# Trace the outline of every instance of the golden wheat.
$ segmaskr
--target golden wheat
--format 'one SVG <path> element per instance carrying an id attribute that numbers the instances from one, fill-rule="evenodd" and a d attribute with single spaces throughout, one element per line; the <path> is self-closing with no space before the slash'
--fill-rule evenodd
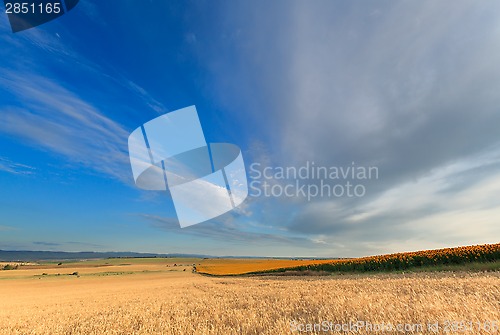
<path id="1" fill-rule="evenodd" d="M 444 327 L 446 321 L 498 322 L 500 318 L 500 273 L 447 273 L 393 275 L 349 275 L 322 277 L 278 277 L 214 278 L 192 273 L 189 266 L 175 267 L 158 266 L 157 272 L 119 272 L 84 274 L 80 277 L 63 275 L 14 279 L 0 276 L 0 334 L 197 334 L 290 334 L 293 327 L 327 321 L 337 324 L 362 321 L 377 323 L 403 323 L 416 324 L 439 321 L 441 327 L 437 334 L 445 334 Z M 475 328 L 458 334 L 496 334 L 478 329 L 475 323 Z M 341 332 L 341 334 L 383 334 L 369 331 L 352 332 Z M 436 334 L 424 329 L 421 334 Z M 312 331 L 307 334 L 324 334 L 320 331 Z"/>

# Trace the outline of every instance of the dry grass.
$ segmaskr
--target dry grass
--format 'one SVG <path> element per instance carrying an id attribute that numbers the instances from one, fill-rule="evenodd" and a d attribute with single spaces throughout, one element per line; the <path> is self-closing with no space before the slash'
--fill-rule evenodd
<path id="1" fill-rule="evenodd" d="M 35 277 L 39 277 L 43 274 L 50 277 L 55 276 L 65 276 L 77 272 L 82 276 L 98 276 L 124 274 L 132 274 L 148 272 L 169 272 L 185 268 L 190 271 L 193 264 L 201 260 L 192 258 L 176 259 L 154 258 L 145 258 L 143 259 L 113 259 L 65 262 L 60 265 L 55 262 L 46 264 L 26 263 L 4 263 L 7 264 L 20 264 L 17 270 L 0 271 L 0 284 L 2 279 L 31 279 Z"/>
<path id="2" fill-rule="evenodd" d="M 191 273 L 189 267 L 167 267 L 163 264 L 157 264 L 157 272 L 132 272 L 128 275 L 105 276 L 77 269 L 87 273 L 79 278 L 72 276 L 50 276 L 0 280 L 0 334 L 224 334 L 290 334 L 290 322 L 315 323 L 326 320 L 337 323 L 362 320 L 374 323 L 424 323 L 429 321 L 462 320 L 479 321 L 500 320 L 500 273 L 441 273 L 401 275 L 348 275 L 325 277 L 305 277 L 214 278 Z M 476 330 L 456 333 L 462 334 L 496 334 Z M 0 278 L 6 274 L 25 270 L 0 271 Z M 425 329 L 424 334 L 435 334 Z M 438 334 L 445 334 L 442 327 Z M 357 334 L 375 333 L 362 331 Z M 136 264 L 130 266 L 141 268 Z"/>

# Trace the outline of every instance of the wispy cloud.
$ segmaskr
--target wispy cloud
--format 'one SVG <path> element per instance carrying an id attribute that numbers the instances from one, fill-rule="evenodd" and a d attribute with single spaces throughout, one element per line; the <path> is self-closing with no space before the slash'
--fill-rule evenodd
<path id="1" fill-rule="evenodd" d="M 294 236 L 286 236 L 282 234 L 276 234 L 245 230 L 245 224 L 230 219 L 226 216 L 200 224 L 189 227 L 179 231 L 179 225 L 177 219 L 173 218 L 159 216 L 155 215 L 141 214 L 140 216 L 150 222 L 150 226 L 169 232 L 175 232 L 180 234 L 196 236 L 215 241 L 225 241 L 243 245 L 248 244 L 261 244 L 265 245 L 270 243 L 279 244 L 283 246 L 293 246 L 301 248 L 315 247 L 318 241 L 313 238 Z"/>
<path id="2" fill-rule="evenodd" d="M 104 245 L 92 243 L 86 242 L 68 241 L 67 242 L 63 242 L 63 244 L 76 246 L 81 247 L 93 247 L 100 248 L 104 247 Z"/>
<path id="3" fill-rule="evenodd" d="M 131 183 L 127 146 L 129 130 L 109 116 L 115 114 L 100 108 L 97 101 L 90 101 L 79 94 L 74 85 L 70 87 L 40 59 L 60 59 L 64 65 L 71 64 L 71 71 L 76 71 L 83 78 L 92 78 L 91 82 L 106 82 L 131 96 L 135 96 L 144 106 L 143 111 L 151 110 L 157 113 L 165 113 L 169 110 L 160 102 L 154 98 L 142 87 L 122 74 L 122 71 L 105 62 L 96 63 L 72 47 L 75 37 L 66 31 L 63 38 L 42 28 L 28 30 L 22 34 L 4 33 L 1 38 L 5 63 L 0 69 L 0 94 L 4 91 L 5 102 L 0 107 L 2 124 L 0 128 L 0 132 L 17 138 L 34 147 L 63 156 L 71 163 L 80 164 L 92 170 L 118 179 L 128 184 Z M 97 16 L 95 6 L 88 4 L 81 9 L 91 17 Z M 112 105 L 122 108 L 119 101 L 99 101 L 107 106 Z M 1 20 L 0 30 L 8 30 L 8 22 Z M 82 84 L 83 91 L 91 89 Z M 19 55 L 21 48 L 23 53 Z"/>
<path id="4" fill-rule="evenodd" d="M 0 171 L 2 171 L 14 174 L 23 175 L 30 175 L 34 174 L 36 169 L 34 167 L 24 164 L 14 162 L 4 157 L 0 157 Z"/>
<path id="5" fill-rule="evenodd" d="M 101 249 L 105 246 L 102 245 L 88 242 L 68 241 L 62 242 L 36 241 L 32 241 L 31 244 L 35 246 L 42 246 L 46 247 L 53 248 L 57 247 L 57 250 L 66 250 L 81 251 L 82 248 Z"/>
<path id="6" fill-rule="evenodd" d="M 158 114 L 164 114 L 170 111 L 163 105 L 163 104 L 151 96 L 145 89 L 134 82 L 122 76 L 118 79 L 114 78 L 114 80 L 128 89 L 139 97 L 140 97 L 144 104 L 153 110 Z"/>
<path id="7" fill-rule="evenodd" d="M 33 241 L 35 242 L 31 242 L 35 245 L 48 246 L 48 247 L 61 246 L 61 244 L 59 243 L 49 242 L 37 241 Z"/>
<path id="8" fill-rule="evenodd" d="M 0 132 L 22 139 L 32 146 L 50 151 L 63 156 L 71 162 L 82 164 L 87 167 L 114 177 L 127 183 L 130 179 L 128 172 L 128 160 L 126 142 L 128 133 L 121 125 L 107 117 L 94 106 L 80 98 L 75 94 L 52 80 L 29 73 L 20 73 L 3 70 L 0 80 L 0 87 L 14 95 L 20 102 L 21 106 L 3 106 L 1 115 L 2 125 Z"/>

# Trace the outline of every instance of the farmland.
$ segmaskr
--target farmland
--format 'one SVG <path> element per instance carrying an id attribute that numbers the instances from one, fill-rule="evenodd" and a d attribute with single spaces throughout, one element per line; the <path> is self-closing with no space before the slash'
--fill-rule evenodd
<path id="1" fill-rule="evenodd" d="M 327 264 L 332 262 L 332 260 L 315 260 L 271 259 L 205 259 L 201 261 L 199 266 L 197 266 L 197 271 L 200 273 L 212 275 L 236 275 L 257 272 L 277 270 L 285 268 L 306 267 L 321 264 Z"/>
<path id="2" fill-rule="evenodd" d="M 79 262 L 30 264 L 19 266 L 17 270 L 0 271 L 0 334 L 225 334 L 292 334 L 327 321 L 334 325 L 361 322 L 376 324 L 406 324 L 415 330 L 406 333 L 441 334 L 499 334 L 492 330 L 500 319 L 500 275 L 499 271 L 485 272 L 453 272 L 362 274 L 340 274 L 327 276 L 287 277 L 266 276 L 250 277 L 218 277 L 204 276 L 191 271 L 193 263 L 213 267 L 230 262 L 238 262 L 243 268 L 243 260 L 183 259 L 105 259 Z M 454 332 L 446 332 L 454 321 L 471 321 L 470 327 Z M 256 268 L 271 264 L 269 260 L 246 260 Z M 438 323 L 439 330 L 417 328 L 428 323 Z M 377 332 L 360 330 L 340 334 L 369 334 Z M 321 334 L 313 329 L 307 334 Z"/>
<path id="3" fill-rule="evenodd" d="M 300 260 L 266 259 L 261 260 L 255 259 L 216 259 L 204 260 L 198 267 L 198 272 L 211 275 L 229 275 L 253 273 L 311 272 L 324 272 L 328 273 L 397 271 L 408 270 L 416 271 L 421 270 L 427 271 L 444 270 L 500 270 L 500 244 L 486 244 L 480 245 L 450 248 L 391 254 L 350 259 L 320 260 Z"/>

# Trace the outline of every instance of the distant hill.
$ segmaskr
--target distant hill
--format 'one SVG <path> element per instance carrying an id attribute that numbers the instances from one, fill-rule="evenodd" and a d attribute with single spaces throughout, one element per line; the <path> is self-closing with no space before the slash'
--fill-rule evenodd
<path id="1" fill-rule="evenodd" d="M 114 258 L 140 258 L 161 257 L 184 258 L 200 258 L 211 257 L 206 255 L 188 254 L 163 254 L 147 253 L 125 252 L 71 252 L 49 251 L 8 251 L 0 250 L 0 261 L 8 262 L 17 261 L 65 260 L 93 259 Z"/>

